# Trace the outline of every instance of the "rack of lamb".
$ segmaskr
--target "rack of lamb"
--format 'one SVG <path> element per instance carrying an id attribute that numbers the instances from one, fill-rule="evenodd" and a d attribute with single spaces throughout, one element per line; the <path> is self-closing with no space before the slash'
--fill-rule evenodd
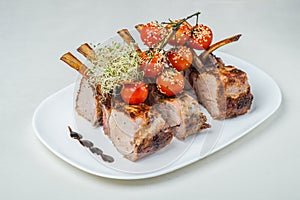
<path id="1" fill-rule="evenodd" d="M 86 43 L 81 45 L 77 50 L 89 61 L 91 65 L 85 65 L 69 52 L 62 56 L 60 59 L 79 72 L 82 76 L 76 98 L 76 104 L 75 109 L 78 114 L 90 122 L 95 127 L 102 126 L 105 133 L 119 152 L 132 162 L 158 151 L 171 143 L 174 138 L 183 141 L 191 135 L 198 134 L 210 127 L 204 114 L 201 105 L 205 108 L 213 119 L 219 120 L 236 117 L 249 111 L 253 99 L 246 73 L 235 67 L 225 65 L 221 59 L 213 55 L 213 51 L 224 45 L 238 40 L 240 35 L 234 36 L 211 45 L 212 33 L 208 27 L 198 23 L 193 27 L 186 21 L 196 16 L 198 18 L 199 12 L 180 20 L 176 20 L 165 23 L 152 22 L 145 24 L 140 24 L 136 26 L 142 41 L 148 47 L 143 51 L 127 29 L 118 31 L 119 36 L 126 42 L 122 44 L 114 42 L 109 45 L 93 48 Z M 200 50 L 201 54 L 197 55 Z"/>

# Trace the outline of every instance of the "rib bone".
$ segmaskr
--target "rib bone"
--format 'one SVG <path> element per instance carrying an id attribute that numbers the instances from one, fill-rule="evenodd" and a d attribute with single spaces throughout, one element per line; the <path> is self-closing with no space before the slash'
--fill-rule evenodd
<path id="1" fill-rule="evenodd" d="M 86 76 L 86 72 L 88 71 L 88 68 L 80 61 L 73 55 L 69 52 L 65 54 L 59 59 L 63 61 L 71 67 L 76 70 L 81 74 L 84 76 Z"/>
<path id="2" fill-rule="evenodd" d="M 200 56 L 203 61 L 206 60 L 207 56 L 214 51 L 219 48 L 225 45 L 233 42 L 238 41 L 241 36 L 241 34 L 236 34 L 238 35 L 235 35 L 220 41 L 210 46 L 207 50 L 203 52 Z"/>
<path id="3" fill-rule="evenodd" d="M 77 49 L 78 52 L 80 53 L 89 60 L 91 61 L 95 61 L 96 59 L 96 55 L 94 50 L 86 43 L 83 44 L 78 48 Z"/>
<path id="4" fill-rule="evenodd" d="M 135 49 L 137 52 L 141 52 L 141 50 L 136 42 L 130 33 L 127 29 L 123 29 L 117 32 L 123 39 L 128 45 L 131 44 L 133 44 Z"/>
<path id="5" fill-rule="evenodd" d="M 140 33 L 144 25 L 143 24 L 139 24 L 135 26 L 135 27 L 139 33 Z"/>

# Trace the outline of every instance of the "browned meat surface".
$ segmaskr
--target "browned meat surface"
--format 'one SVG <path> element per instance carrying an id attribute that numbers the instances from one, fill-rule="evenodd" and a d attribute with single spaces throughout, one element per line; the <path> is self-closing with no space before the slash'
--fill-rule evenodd
<path id="1" fill-rule="evenodd" d="M 206 118 L 201 111 L 198 102 L 187 93 L 183 93 L 175 98 L 167 98 L 158 92 L 154 86 L 151 90 L 153 95 L 149 95 L 148 104 L 133 105 L 129 105 L 116 98 L 112 100 L 112 106 L 100 101 L 100 96 L 93 87 L 91 87 L 85 79 L 82 79 L 76 102 L 76 111 L 90 121 L 97 122 L 100 118 L 103 125 L 104 134 L 108 135 L 114 145 L 120 153 L 130 160 L 135 161 L 145 156 L 156 152 L 170 143 L 175 133 L 177 138 L 183 140 L 189 135 L 198 133 L 202 130 L 210 126 L 206 123 Z M 97 119 L 95 110 L 100 110 L 101 114 Z M 97 99 L 94 95 L 98 95 Z"/>
<path id="2" fill-rule="evenodd" d="M 180 125 L 181 121 L 181 116 L 180 105 L 178 99 L 173 97 L 167 97 L 159 92 L 155 84 L 150 84 L 149 87 L 149 94 L 147 103 L 150 105 L 154 106 L 159 112 L 162 116 L 164 120 L 168 123 L 170 127 L 175 127 Z"/>
<path id="3" fill-rule="evenodd" d="M 202 112 L 199 104 L 196 99 L 186 92 L 183 92 L 176 97 L 168 98 L 161 94 L 157 90 L 155 86 L 150 89 L 150 100 L 153 105 L 161 114 L 163 118 L 169 125 L 169 126 L 173 128 L 175 137 L 181 140 L 183 140 L 190 135 L 196 134 L 205 129 L 210 127 L 210 125 L 206 123 L 207 119 Z"/>
<path id="4" fill-rule="evenodd" d="M 102 119 L 102 111 L 100 99 L 100 96 L 96 89 L 91 85 L 88 82 L 86 78 L 82 78 L 80 84 L 76 100 L 76 104 L 75 108 L 78 114 L 83 117 L 89 121 L 90 121 L 93 126 L 98 126 L 103 124 Z"/>
<path id="5" fill-rule="evenodd" d="M 210 127 L 210 125 L 206 123 L 207 119 L 205 115 L 202 112 L 199 103 L 192 97 L 187 93 L 185 92 L 178 96 L 178 101 L 180 105 L 181 117 L 181 121 L 180 126 L 177 127 L 175 133 L 176 138 L 183 140 L 187 137 L 191 135 L 199 133 L 201 131 Z"/>
<path id="6" fill-rule="evenodd" d="M 250 108 L 252 103 L 253 97 L 250 90 L 250 86 L 248 82 L 247 74 L 241 70 L 235 67 L 231 66 L 225 66 L 221 59 L 214 56 L 210 55 L 208 59 L 204 65 L 200 70 L 196 70 L 193 66 L 186 71 L 185 75 L 194 89 L 197 95 L 198 101 L 206 108 L 213 118 L 218 119 L 223 119 L 235 117 L 246 113 Z"/>
<path id="7" fill-rule="evenodd" d="M 128 105 L 122 102 L 114 102 L 114 105 L 110 108 L 104 106 L 104 128 L 105 134 L 107 134 L 119 152 L 125 156 L 128 160 L 134 161 L 153 153 L 159 150 L 168 145 L 171 141 L 173 137 L 173 133 L 170 127 L 162 117 L 160 113 L 153 107 L 145 104 L 135 105 Z"/>

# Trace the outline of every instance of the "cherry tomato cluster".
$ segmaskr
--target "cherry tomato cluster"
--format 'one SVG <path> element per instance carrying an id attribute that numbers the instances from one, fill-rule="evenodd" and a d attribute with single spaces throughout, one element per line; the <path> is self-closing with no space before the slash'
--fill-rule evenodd
<path id="1" fill-rule="evenodd" d="M 140 37 L 144 44 L 149 47 L 149 50 L 140 53 L 141 61 L 139 69 L 144 72 L 144 77 L 150 79 L 155 79 L 158 90 L 163 94 L 170 97 L 178 94 L 184 89 L 184 77 L 180 72 L 191 66 L 193 58 L 191 49 L 204 50 L 209 48 L 213 37 L 211 29 L 209 27 L 202 24 L 197 24 L 194 26 L 189 25 L 185 20 L 179 24 L 180 20 L 176 20 L 171 23 L 165 25 L 165 26 L 159 23 L 153 23 L 153 22 L 145 24 L 140 31 Z M 147 85 L 143 82 L 139 82 L 132 84 L 125 84 L 122 89 L 121 92 L 122 99 L 129 104 L 138 104 L 144 102 L 147 98 L 149 92 Z M 174 46 L 166 52 L 161 49 L 155 49 L 165 39 L 167 34 L 174 30 L 175 26 L 177 31 L 173 36 L 168 39 L 168 44 Z"/>
<path id="2" fill-rule="evenodd" d="M 166 55 L 156 51 L 152 50 L 148 50 L 141 53 L 140 55 L 142 59 L 139 70 L 144 71 L 144 77 L 150 79 L 154 79 L 157 85 L 158 90 L 163 94 L 167 96 L 174 96 L 182 91 L 184 87 L 184 78 L 181 73 L 174 68 L 166 67 L 167 63 L 166 59 Z M 147 85 L 143 82 L 139 82 L 131 84 L 124 84 L 121 92 L 121 96 L 124 102 L 131 104 L 138 104 L 144 102 L 147 98 L 149 92 Z M 172 61 L 174 61 L 178 58 L 173 57 L 176 51 L 171 50 L 167 57 L 172 57 Z M 191 64 L 191 57 L 189 63 L 179 60 L 183 63 L 185 68 Z M 179 70 L 179 64 L 178 67 Z"/>
<path id="3" fill-rule="evenodd" d="M 194 26 L 189 25 L 186 21 L 183 21 L 178 28 L 178 29 L 174 36 L 170 38 L 171 39 L 167 42 L 171 45 L 175 46 L 179 46 L 186 45 L 192 48 L 199 50 L 204 50 L 208 48 L 212 41 L 213 37 L 212 30 L 208 26 L 201 24 L 197 24 Z M 175 19 L 173 22 L 166 25 L 167 26 L 162 26 L 162 24 L 156 23 L 149 23 L 145 24 L 140 32 L 140 36 L 144 44 L 151 48 L 162 41 L 165 38 L 166 34 L 173 30 L 174 26 L 180 21 Z"/>

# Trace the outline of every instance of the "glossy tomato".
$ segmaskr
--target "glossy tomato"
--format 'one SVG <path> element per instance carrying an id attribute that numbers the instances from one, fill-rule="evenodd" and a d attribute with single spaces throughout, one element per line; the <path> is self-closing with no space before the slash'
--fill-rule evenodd
<path id="1" fill-rule="evenodd" d="M 167 53 L 167 57 L 172 66 L 173 67 L 179 71 L 182 71 L 188 68 L 192 64 L 192 60 L 193 58 L 191 50 L 188 47 L 184 46 L 179 46 L 175 48 L 173 48 Z"/>
<path id="2" fill-rule="evenodd" d="M 189 46 L 192 48 L 199 50 L 204 50 L 208 48 L 212 42 L 213 36 L 211 29 L 209 27 L 202 24 L 198 24 L 192 28 L 192 32 L 190 40 L 188 42 Z"/>
<path id="3" fill-rule="evenodd" d="M 144 76 L 147 77 L 155 77 L 164 69 L 165 61 L 165 56 L 159 52 L 157 52 L 149 50 L 150 51 L 146 51 L 142 52 L 140 56 L 141 56 L 142 62 L 140 65 L 140 70 L 143 70 L 144 72 Z"/>
<path id="4" fill-rule="evenodd" d="M 179 27 L 177 31 L 173 37 L 172 36 L 168 42 L 169 44 L 174 46 L 177 45 L 184 45 L 189 39 L 191 34 L 191 30 L 186 22 L 183 22 Z M 173 26 L 172 24 L 168 24 L 166 27 L 168 31 L 172 31 L 174 27 Z M 175 20 L 174 23 L 179 22 L 179 20 Z"/>
<path id="5" fill-rule="evenodd" d="M 121 96 L 124 102 L 128 103 L 129 104 L 135 104 L 133 105 L 139 104 L 143 102 L 147 99 L 148 95 L 148 88 L 146 84 L 142 82 L 138 82 L 136 83 L 123 85 L 123 87 L 121 91 Z"/>
<path id="6" fill-rule="evenodd" d="M 144 25 L 140 32 L 140 36 L 143 43 L 149 47 L 153 47 L 154 45 L 158 43 L 166 36 L 166 32 L 165 27 L 158 23 L 155 23 L 151 22 Z"/>
<path id="7" fill-rule="evenodd" d="M 184 86 L 184 78 L 181 73 L 174 69 L 169 69 L 164 71 L 158 76 L 156 81 L 158 90 L 163 94 L 164 94 L 167 96 L 173 96 L 179 93 L 183 90 Z"/>

